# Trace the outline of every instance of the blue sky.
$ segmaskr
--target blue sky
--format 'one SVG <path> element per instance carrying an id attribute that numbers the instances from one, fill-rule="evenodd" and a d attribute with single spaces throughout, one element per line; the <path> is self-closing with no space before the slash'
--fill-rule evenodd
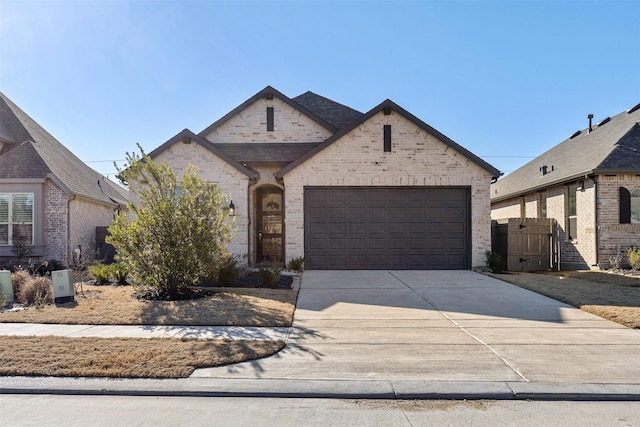
<path id="1" fill-rule="evenodd" d="M 247 1 L 68 1 L 0 0 L 0 90 L 92 168 L 114 177 L 113 160 L 121 160 L 140 143 L 147 153 L 185 128 L 199 132 L 269 84 L 291 98 L 309 90 L 366 113 L 387 97 L 507 174 L 587 125 L 587 114 L 594 113 L 596 122 L 640 102 L 640 1 L 299 1 L 295 2 Z"/>

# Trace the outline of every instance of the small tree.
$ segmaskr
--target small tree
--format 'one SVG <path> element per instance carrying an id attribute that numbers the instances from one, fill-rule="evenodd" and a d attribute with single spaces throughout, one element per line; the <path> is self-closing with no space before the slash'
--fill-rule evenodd
<path id="1" fill-rule="evenodd" d="M 155 287 L 158 293 L 171 298 L 177 297 L 203 277 L 210 276 L 228 256 L 227 245 L 235 233 L 235 225 L 227 215 L 228 197 L 220 192 L 217 186 L 199 176 L 197 168 L 189 166 L 181 180 L 166 163 L 154 163 L 139 146 L 141 155 L 127 154 L 127 164 L 124 170 L 119 170 L 121 179 L 127 184 L 134 200 L 128 204 L 130 215 L 124 213 L 117 215 L 113 225 L 108 230 L 110 234 L 106 240 L 115 247 L 118 255 L 136 285 Z"/>

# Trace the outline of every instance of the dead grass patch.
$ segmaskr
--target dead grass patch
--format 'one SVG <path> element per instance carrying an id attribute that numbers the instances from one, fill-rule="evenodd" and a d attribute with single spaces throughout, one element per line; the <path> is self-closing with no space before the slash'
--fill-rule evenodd
<path id="1" fill-rule="evenodd" d="M 593 271 L 562 271 L 558 272 L 489 274 L 493 277 L 541 294 L 574 306 L 583 310 L 632 328 L 640 328 L 640 277 Z"/>
<path id="2" fill-rule="evenodd" d="M 133 288 L 129 286 L 98 286 L 84 285 L 84 291 L 76 295 L 74 302 L 48 305 L 39 308 L 31 307 L 25 310 L 0 313 L 0 322 L 123 325 L 181 325 L 204 326 L 245 326 L 286 327 L 291 325 L 297 296 L 297 290 L 250 288 L 213 288 L 213 295 L 195 300 L 177 301 L 151 301 L 139 300 L 133 297 Z"/>
<path id="3" fill-rule="evenodd" d="M 197 368 L 218 366 L 266 357 L 280 351 L 285 346 L 282 341 L 197 340 L 193 339 L 178 339 L 90 338 L 42 337 L 14 337 L 0 336 L 0 375 L 134 378 L 186 378 Z"/>

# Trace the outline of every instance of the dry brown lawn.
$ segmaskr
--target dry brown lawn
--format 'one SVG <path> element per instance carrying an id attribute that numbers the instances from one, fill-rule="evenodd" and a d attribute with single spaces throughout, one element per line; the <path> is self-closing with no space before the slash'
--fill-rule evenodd
<path id="1" fill-rule="evenodd" d="M 129 286 L 96 286 L 84 285 L 84 292 L 77 294 L 74 302 L 27 309 L 22 311 L 4 312 L 0 313 L 0 322 L 45 323 L 108 325 L 180 325 L 203 326 L 261 326 L 270 327 L 291 325 L 297 294 L 296 290 L 252 288 L 212 288 L 215 294 L 201 299 L 182 301 L 149 301 L 139 300 L 133 297 L 133 288 Z"/>
<path id="2" fill-rule="evenodd" d="M 0 336 L 0 375 L 91 376 L 97 377 L 166 378 L 188 377 L 196 368 L 218 366 L 266 357 L 279 351 L 285 344 L 281 341 L 207 340 L 157 338 L 144 339 L 122 338 L 89 338 Z M 212 288 L 212 295 L 200 299 L 185 301 L 142 301 L 133 297 L 133 288 L 129 286 L 96 286 L 84 285 L 83 291 L 77 294 L 74 302 L 0 313 L 0 322 L 19 322 L 56 324 L 145 325 L 238 326 L 286 327 L 291 326 L 298 290 L 250 288 Z"/>
<path id="3" fill-rule="evenodd" d="M 0 375 L 98 377 L 131 378 L 186 378 L 197 368 L 225 365 L 269 356 L 279 351 L 285 344 L 281 341 L 255 341 L 135 338 L 85 338 L 47 337 L 16 337 L 0 336 Z"/>
<path id="4" fill-rule="evenodd" d="M 577 307 L 583 310 L 632 328 L 640 328 L 640 277 L 593 271 L 562 271 L 558 272 L 490 274 L 494 277 Z"/>

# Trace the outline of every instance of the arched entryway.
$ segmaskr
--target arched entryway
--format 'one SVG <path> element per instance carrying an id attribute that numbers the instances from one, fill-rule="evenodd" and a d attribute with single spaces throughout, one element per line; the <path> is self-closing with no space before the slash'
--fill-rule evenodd
<path id="1" fill-rule="evenodd" d="M 256 246 L 256 261 L 259 263 L 265 262 L 280 263 L 284 262 L 284 207 L 283 190 L 275 186 L 269 185 L 261 187 L 256 190 L 256 234 L 255 238 Z"/>

